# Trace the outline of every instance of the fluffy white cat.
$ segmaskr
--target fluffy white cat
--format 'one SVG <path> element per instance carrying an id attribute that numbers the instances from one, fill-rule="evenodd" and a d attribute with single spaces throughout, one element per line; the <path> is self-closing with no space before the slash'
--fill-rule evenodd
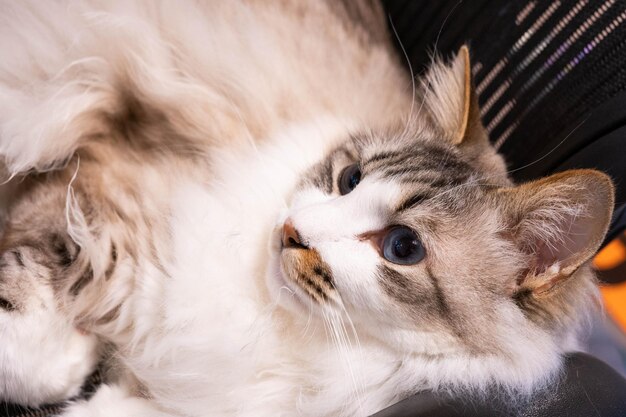
<path id="1" fill-rule="evenodd" d="M 36 405 L 75 396 L 85 376 L 103 355 L 111 362 L 109 379 L 90 400 L 72 402 L 63 416 L 366 416 L 416 392 L 429 389 L 476 390 L 495 386 L 512 395 L 525 395 L 555 379 L 563 352 L 578 348 L 578 333 L 596 292 L 588 261 L 600 244 L 610 220 L 613 190 L 609 178 L 595 171 L 572 171 L 515 187 L 507 178 L 504 163 L 487 142 L 471 84 L 467 48 L 448 65 L 437 61 L 415 90 L 390 49 L 380 6 L 372 2 L 294 1 L 167 2 L 161 1 L 4 2 L 0 7 L 0 150 L 13 176 L 28 175 L 9 210 L 2 242 L 0 293 L 0 398 Z"/>

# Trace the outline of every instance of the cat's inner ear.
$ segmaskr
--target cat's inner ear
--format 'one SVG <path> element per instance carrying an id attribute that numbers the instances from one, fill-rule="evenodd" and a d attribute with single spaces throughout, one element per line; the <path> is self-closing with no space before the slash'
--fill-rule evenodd
<path id="1" fill-rule="evenodd" d="M 530 256 L 525 275 L 518 278 L 517 286 L 531 291 L 536 294 L 542 294 L 548 292 L 567 279 L 596 253 L 602 242 L 609 225 L 612 213 L 614 200 L 614 190 L 610 178 L 605 174 L 592 170 L 573 170 L 552 175 L 552 176 L 501 191 L 505 198 L 507 212 L 510 217 L 515 243 Z"/>
<path id="2" fill-rule="evenodd" d="M 485 137 L 484 130 L 481 120 L 477 95 L 473 86 L 469 52 L 467 46 L 462 46 L 453 60 L 447 65 L 441 62 L 435 63 L 422 81 L 425 97 L 425 104 L 435 125 L 442 130 L 447 139 L 457 146 L 470 141 Z"/>

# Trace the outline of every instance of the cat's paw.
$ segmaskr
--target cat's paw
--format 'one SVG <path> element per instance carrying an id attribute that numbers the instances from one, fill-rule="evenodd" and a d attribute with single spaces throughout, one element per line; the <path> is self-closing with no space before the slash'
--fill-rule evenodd
<path id="1" fill-rule="evenodd" d="M 88 400 L 82 400 L 74 402 L 64 410 L 60 417 L 110 417 L 114 416 L 125 417 L 171 417 L 171 415 L 160 412 L 148 400 L 133 396 L 127 392 L 124 388 L 116 385 L 101 385 L 92 398 Z"/>
<path id="2" fill-rule="evenodd" d="M 40 261 L 43 243 L 36 248 L 18 245 L 10 247 L 0 254 L 0 400 L 31 406 L 60 402 L 77 395 L 89 374 L 93 372 L 99 358 L 97 337 L 77 329 L 59 307 L 49 275 L 44 275 L 49 269 L 50 262 Z"/>

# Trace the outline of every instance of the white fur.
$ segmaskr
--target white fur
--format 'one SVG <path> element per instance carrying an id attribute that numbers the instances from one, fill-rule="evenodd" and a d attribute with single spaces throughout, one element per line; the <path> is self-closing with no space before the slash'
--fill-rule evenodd
<path id="1" fill-rule="evenodd" d="M 268 7 L 217 1 L 182 6 L 176 2 L 88 2 L 31 4 L 26 6 L 11 2 L 0 4 L 0 150 L 12 173 L 58 166 L 87 138 L 107 128 L 89 115 L 115 111 L 125 88 L 160 110 L 176 129 L 193 139 L 221 145 L 211 152 L 210 177 L 170 179 L 167 173 L 154 173 L 155 178 L 167 177 L 177 192 L 158 196 L 168 203 L 164 221 L 171 232 L 172 244 L 156 248 L 162 269 L 146 260 L 124 274 L 139 277 L 134 286 L 124 279 L 102 303 L 108 305 L 128 294 L 113 332 L 122 362 L 152 396 L 150 402 L 133 397 L 123 386 L 104 386 L 91 401 L 75 403 L 66 416 L 183 416 L 366 416 L 386 406 L 408 392 L 451 386 L 483 388 L 495 379 L 527 393 L 558 370 L 562 349 L 552 337 L 534 328 L 521 326 L 525 319 L 519 310 L 505 304 L 492 332 L 512 355 L 471 356 L 452 344 L 449 335 L 390 326 L 391 317 L 380 313 L 388 303 L 373 275 L 379 260 L 374 250 L 354 236 L 384 226 L 385 210 L 400 192 L 394 186 L 373 179 L 364 181 L 354 194 L 334 199 L 309 190 L 295 196 L 292 208 L 288 205 L 300 174 L 365 123 L 372 128 L 398 120 L 409 108 L 410 94 L 394 60 L 379 50 L 363 56 L 353 51 L 358 43 L 339 29 L 314 48 L 317 26 L 306 27 Z M 337 284 L 346 311 L 307 306 L 307 299 L 296 301 L 298 289 L 283 284 L 277 264 L 277 228 L 287 215 L 313 241 L 340 280 Z M 59 362 L 68 372 L 58 392 L 71 396 L 91 362 L 79 363 L 71 355 Z M 0 362 L 1 371 L 40 374 L 35 390 L 50 381 L 51 375 L 41 374 L 35 361 L 31 369 L 10 369 L 36 353 L 21 354 L 21 361 Z M 42 338 L 56 318 L 40 314 L 28 320 L 41 320 L 30 343 Z M 11 397 L 34 403 L 42 399 L 8 383 Z M 63 327 L 64 343 L 49 350 L 54 357 L 78 335 Z M 355 65 L 328 65 L 330 43 L 337 48 L 333 55 Z M 440 76 L 432 88 L 437 93 L 448 81 Z M 439 353 L 446 354 L 444 361 L 424 358 Z M 27 338 L 24 332 L 10 336 L 16 342 Z M 303 33 L 296 43 L 286 34 Z M 72 219 L 80 218 L 70 201 Z M 305 45 L 309 54 L 305 61 L 300 54 Z"/>
<path id="2" fill-rule="evenodd" d="M 69 2 L 1 2 L 0 12 L 0 153 L 5 157 L 10 173 L 58 166 L 90 135 L 102 133 L 107 127 L 93 115 L 114 113 L 124 98 L 123 91 L 129 91 L 156 108 L 185 134 L 200 141 L 223 141 L 226 133 L 230 142 L 248 140 L 246 133 L 262 135 L 283 126 L 281 118 L 301 120 L 319 116 L 321 110 L 366 121 L 373 127 L 393 117 L 401 118 L 409 99 L 403 95 L 383 97 L 371 93 L 372 88 L 384 90 L 404 80 L 404 75 L 385 51 L 373 51 L 356 74 L 350 66 L 329 66 L 325 41 L 332 42 L 338 57 L 364 59 L 343 30 L 326 33 L 327 39 L 320 43 L 316 26 L 326 17 L 312 12 L 303 23 L 276 11 L 271 4 L 210 1 L 181 5 L 175 2 L 121 1 L 100 2 L 94 0 Z M 301 33 L 301 38 L 290 42 L 289 31 Z M 304 47 L 309 53 L 306 60 L 299 57 Z M 351 84 L 364 86 L 358 90 L 345 87 Z"/>
<path id="3" fill-rule="evenodd" d="M 0 311 L 0 351 L 0 398 L 9 398 L 18 403 L 29 405 L 38 405 L 44 402 L 59 401 L 78 394 L 86 378 L 92 371 L 98 358 L 97 341 L 94 336 L 84 334 L 68 323 L 67 318 L 54 308 L 54 301 L 52 291 L 38 291 L 25 300 L 24 314 L 14 314 L 10 312 Z"/>
<path id="4" fill-rule="evenodd" d="M 127 390 L 121 387 L 115 386 L 102 385 L 89 401 L 79 401 L 69 406 L 63 413 L 63 417 L 86 417 L 84 416 L 97 417 L 121 416 L 130 417 L 166 417 L 168 415 L 156 409 L 146 400 L 128 394 Z"/>
<path id="5" fill-rule="evenodd" d="M 495 323 L 493 331 L 514 357 L 497 355 L 473 357 L 457 349 L 446 336 L 400 329 L 352 315 L 358 328 L 355 333 L 341 312 L 308 311 L 301 300 L 293 315 L 280 308 L 294 296 L 292 289 L 274 285 L 275 294 L 267 294 L 264 281 L 274 282 L 276 244 L 270 239 L 268 252 L 251 253 L 248 247 L 267 247 L 275 222 L 286 204 L 284 198 L 295 185 L 293 173 L 299 173 L 323 154 L 317 145 L 341 136 L 344 124 L 327 119 L 287 129 L 288 142 L 283 135 L 250 152 L 223 153 L 218 169 L 222 174 L 211 188 L 189 184 L 175 196 L 172 228 L 175 232 L 173 261 L 158 293 L 135 295 L 165 307 L 153 329 L 147 329 L 142 349 L 127 352 L 126 363 L 149 389 L 156 402 L 174 415 L 313 416 L 368 415 L 398 399 L 403 392 L 448 386 L 483 388 L 496 378 L 524 391 L 540 385 L 539 374 L 548 379 L 558 367 L 560 348 L 550 336 L 522 324 L 526 320 L 518 310 L 504 306 L 502 323 Z M 320 232 L 319 241 L 337 240 L 321 252 L 339 275 L 365 278 L 363 286 L 344 282 L 344 293 L 372 297 L 358 300 L 346 298 L 345 303 L 375 309 L 381 295 L 372 289 L 371 270 L 377 263 L 376 257 L 364 242 L 348 243 L 355 235 L 379 226 L 380 208 L 360 201 L 356 190 L 354 199 L 331 199 L 320 194 L 315 204 L 315 192 L 303 191 L 292 214 L 296 226 Z M 330 217 L 328 210 L 344 210 L 330 229 L 318 229 L 315 221 L 305 222 L 303 202 Z M 397 198 L 392 185 L 374 182 L 362 189 L 381 187 L 381 200 Z M 344 216 L 357 216 L 367 219 L 352 230 L 341 229 L 348 223 Z M 134 320 L 154 322 L 152 310 L 144 310 Z M 432 355 L 447 354 L 449 359 L 440 361 L 424 360 L 423 354 Z M 356 250 L 352 260 L 334 258 L 333 253 L 344 253 Z M 329 314 L 328 328 L 315 315 Z M 338 268 L 347 268 L 351 273 L 341 274 Z M 345 240 L 346 248 L 333 247 Z"/>

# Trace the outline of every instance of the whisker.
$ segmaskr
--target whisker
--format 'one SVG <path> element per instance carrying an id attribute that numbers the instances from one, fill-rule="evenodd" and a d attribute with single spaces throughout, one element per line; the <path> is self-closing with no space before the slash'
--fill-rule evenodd
<path id="1" fill-rule="evenodd" d="M 310 328 L 312 320 L 312 299 L 309 298 L 308 308 L 309 306 L 309 308 L 307 321 L 304 328 L 302 335 L 302 339 L 306 337 Z M 312 332 L 311 337 L 313 334 Z"/>
<path id="2" fill-rule="evenodd" d="M 341 302 L 337 304 L 339 305 L 348 320 L 348 322 L 350 327 L 359 351 L 362 351 L 362 346 L 360 340 L 353 322 L 349 314 L 346 309 L 344 304 L 342 300 Z"/>
<path id="3" fill-rule="evenodd" d="M 465 183 L 454 186 L 433 196 L 432 199 L 436 199 L 456 190 L 462 187 L 466 187 L 474 185 L 498 186 L 498 184 L 490 184 L 487 180 L 500 176 L 495 174 L 494 174 L 472 180 Z M 559 147 L 579 128 L 588 120 L 584 119 L 567 134 L 561 141 L 545 154 L 538 158 L 532 162 L 525 165 L 505 172 L 506 175 L 516 172 L 534 165 L 544 159 L 555 151 Z"/>
<path id="4" fill-rule="evenodd" d="M 334 312 L 330 309 L 324 309 L 324 314 L 327 318 L 327 321 L 329 325 L 329 329 L 333 341 L 333 345 L 335 346 L 339 360 L 347 365 L 348 376 L 349 376 L 354 386 L 354 378 L 351 367 L 349 359 L 347 356 L 346 346 L 341 343 L 342 340 L 336 323 L 334 317 L 329 314 Z M 343 409 L 344 410 L 348 407 L 348 403 L 345 403 Z"/>
<path id="5" fill-rule="evenodd" d="M 412 87 L 412 94 L 411 105 L 406 124 L 402 135 L 405 135 L 408 130 L 411 121 L 415 103 L 416 95 L 416 86 L 415 77 L 410 59 L 393 23 L 391 16 L 391 14 L 388 14 L 388 18 L 390 26 L 406 60 L 408 66 L 411 79 Z"/>
<path id="6" fill-rule="evenodd" d="M 362 400 L 364 397 L 364 393 L 362 381 L 356 376 L 350 357 L 350 353 L 354 351 L 351 341 L 347 333 L 345 325 L 340 313 L 334 309 L 328 309 L 329 321 L 337 343 L 337 347 L 340 358 L 345 364 L 347 372 L 352 384 L 353 393 L 352 391 L 353 399 L 352 404 L 357 404 L 360 410 L 362 406 Z"/>
<path id="7" fill-rule="evenodd" d="M 443 21 L 437 34 L 433 48 L 433 52 L 431 56 L 429 68 L 433 68 L 435 64 L 435 60 L 437 55 L 437 50 L 441 35 L 446 24 L 451 15 L 462 2 L 462 0 L 460 0 L 448 13 Z M 422 99 L 415 118 L 418 118 L 422 110 L 426 100 L 428 94 L 430 90 L 430 78 L 425 87 L 422 95 Z"/>
<path id="8" fill-rule="evenodd" d="M 355 375 L 353 369 L 351 372 L 353 380 L 355 391 L 355 402 L 358 406 L 360 411 L 362 411 L 362 407 L 363 399 L 365 395 L 364 382 L 361 378 L 357 378 L 357 375 Z M 352 344 L 350 343 L 351 350 L 356 352 L 359 357 L 362 353 L 362 347 L 355 328 L 353 323 L 342 302 L 341 304 L 342 310 L 348 320 L 357 345 L 357 349 L 352 348 Z M 340 321 L 341 327 L 346 339 L 350 339 L 343 319 L 343 315 L 338 313 L 338 317 Z"/>
<path id="9" fill-rule="evenodd" d="M 268 306 L 269 307 L 273 310 L 277 309 L 280 305 L 280 301 L 283 291 L 285 291 L 293 297 L 295 296 L 295 291 L 285 285 L 281 287 L 280 287 L 278 292 L 278 296 L 277 296 L 275 301 Z"/>
<path id="10" fill-rule="evenodd" d="M 539 162 L 547 157 L 554 152 L 558 148 L 581 126 L 588 120 L 588 117 L 583 120 L 568 133 L 563 140 L 562 140 L 549 151 L 541 157 L 530 163 L 521 167 L 511 170 L 507 171 L 507 175 L 508 174 L 527 168 Z"/>

